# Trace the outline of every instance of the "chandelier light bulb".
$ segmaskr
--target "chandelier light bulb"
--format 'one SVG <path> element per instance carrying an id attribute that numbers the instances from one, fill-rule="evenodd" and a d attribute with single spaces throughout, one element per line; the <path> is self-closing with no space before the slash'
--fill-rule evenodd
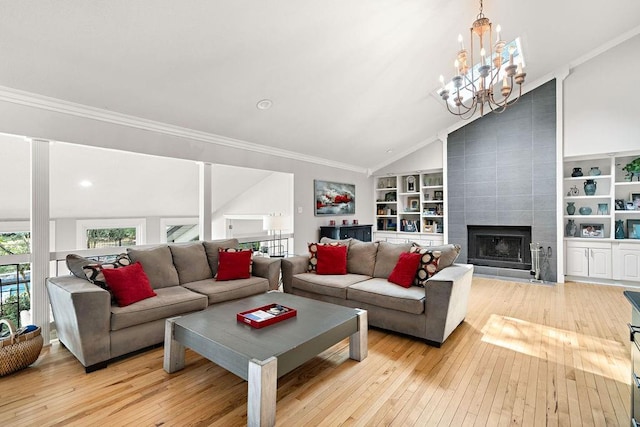
<path id="1" fill-rule="evenodd" d="M 464 47 L 462 34 L 459 34 L 458 37 L 458 41 L 460 45 L 460 50 L 464 50 Z"/>
<path id="2" fill-rule="evenodd" d="M 497 39 L 500 40 L 501 25 L 500 27 L 499 23 L 496 28 L 497 35 Z"/>

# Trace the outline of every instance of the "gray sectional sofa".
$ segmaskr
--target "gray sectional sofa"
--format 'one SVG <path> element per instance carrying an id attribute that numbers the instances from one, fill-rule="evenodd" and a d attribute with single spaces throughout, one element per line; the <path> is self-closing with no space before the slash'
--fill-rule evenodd
<path id="1" fill-rule="evenodd" d="M 340 241 L 347 246 L 347 275 L 319 275 L 308 271 L 309 256 L 299 256 L 282 259 L 283 288 L 285 292 L 341 305 L 367 310 L 369 325 L 414 336 L 425 340 L 428 344 L 439 347 L 465 318 L 473 272 L 473 265 L 453 264 L 460 247 L 453 245 L 434 246 L 425 248 L 439 253 L 440 259 L 436 273 L 429 278 L 425 287 L 412 286 L 406 289 L 387 280 L 402 253 L 410 250 L 412 243 L 396 244 L 385 242 L 365 242 L 350 239 Z M 321 242 L 335 242 L 334 240 L 323 238 Z"/>
<path id="2" fill-rule="evenodd" d="M 278 289 L 280 273 L 280 259 L 253 257 L 251 278 L 225 281 L 216 281 L 219 248 L 235 248 L 239 245 L 236 239 L 163 245 L 142 249 L 128 249 L 128 256 L 132 262 L 140 261 L 157 296 L 122 307 L 112 303 L 110 292 L 83 278 L 70 275 L 50 278 L 46 282 L 59 341 L 84 365 L 87 372 L 105 367 L 110 359 L 163 342 L 165 319 L 171 317 L 206 309 L 218 303 Z"/>

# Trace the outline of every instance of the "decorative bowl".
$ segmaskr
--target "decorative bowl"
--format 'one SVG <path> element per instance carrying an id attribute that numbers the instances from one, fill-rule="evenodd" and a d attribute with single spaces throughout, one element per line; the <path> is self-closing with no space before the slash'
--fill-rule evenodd
<path id="1" fill-rule="evenodd" d="M 579 213 L 582 215 L 589 215 L 592 213 L 592 209 L 589 207 L 580 207 L 579 209 Z"/>

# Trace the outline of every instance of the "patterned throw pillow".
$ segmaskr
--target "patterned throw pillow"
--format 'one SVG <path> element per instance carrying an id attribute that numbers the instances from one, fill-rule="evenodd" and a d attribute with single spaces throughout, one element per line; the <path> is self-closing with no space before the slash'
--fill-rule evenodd
<path id="1" fill-rule="evenodd" d="M 421 255 L 420 262 L 413 285 L 420 287 L 425 287 L 428 278 L 436 273 L 437 271 L 439 259 L 441 255 L 442 251 L 435 251 L 427 248 L 423 248 L 414 246 L 410 248 L 410 253 L 418 253 Z"/>
<path id="2" fill-rule="evenodd" d="M 309 255 L 309 262 L 307 271 L 310 273 L 316 273 L 317 267 L 317 246 L 345 246 L 340 243 L 336 241 L 337 242 L 323 243 L 308 243 Z"/>
<path id="3" fill-rule="evenodd" d="M 131 265 L 131 261 L 126 253 L 124 253 L 117 256 L 113 263 L 102 263 L 95 261 L 91 261 L 82 267 L 87 280 L 96 285 L 106 290 L 110 290 L 106 282 L 102 271 L 105 269 L 112 269 Z"/>

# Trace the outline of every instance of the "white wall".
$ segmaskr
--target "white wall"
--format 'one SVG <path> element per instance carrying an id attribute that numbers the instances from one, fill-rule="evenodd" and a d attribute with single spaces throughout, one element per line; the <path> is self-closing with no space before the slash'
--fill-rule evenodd
<path id="1" fill-rule="evenodd" d="M 377 176 L 388 174 L 398 174 L 407 172 L 424 171 L 443 168 L 443 144 L 439 139 L 433 142 L 409 155 L 404 157 L 385 167 L 375 171 L 373 174 Z"/>
<path id="2" fill-rule="evenodd" d="M 291 173 L 294 173 L 295 241 L 295 253 L 306 253 L 306 243 L 318 240 L 318 226 L 328 224 L 328 218 L 314 216 L 313 180 L 318 179 L 355 184 L 357 197 L 356 206 L 356 216 L 344 217 L 350 219 L 358 218 L 361 224 L 372 224 L 374 217 L 372 190 L 372 180 L 363 173 L 272 155 L 245 150 L 230 147 L 102 121 L 90 118 L 8 102 L 0 102 L 0 132 L 115 149 L 127 151 L 221 164 Z M 343 217 L 331 217 L 339 222 Z"/>
<path id="3" fill-rule="evenodd" d="M 566 157 L 572 156 L 631 151 L 640 149 L 640 86 L 635 79 L 635 73 L 640 67 L 640 34 L 629 40 L 574 68 L 564 82 L 564 153 Z"/>

